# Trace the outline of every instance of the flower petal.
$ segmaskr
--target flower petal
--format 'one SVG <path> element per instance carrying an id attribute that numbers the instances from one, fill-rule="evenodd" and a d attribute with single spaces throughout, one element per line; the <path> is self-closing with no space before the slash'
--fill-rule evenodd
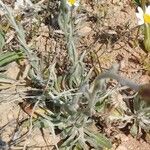
<path id="1" fill-rule="evenodd" d="M 144 19 L 140 20 L 142 19 L 138 19 L 138 25 L 143 25 L 144 23 Z"/>
<path id="2" fill-rule="evenodd" d="M 147 7 L 146 8 L 146 12 L 145 13 L 149 15 L 150 15 L 150 6 L 149 6 Z"/>
<path id="3" fill-rule="evenodd" d="M 144 13 L 142 8 L 138 6 L 137 11 L 138 9 L 138 13 L 142 15 L 143 17 Z"/>
<path id="4" fill-rule="evenodd" d="M 71 7 L 72 7 L 71 3 L 69 2 L 68 1 L 68 0 L 66 2 L 66 4 Z"/>
<path id="5" fill-rule="evenodd" d="M 143 19 L 143 15 L 139 13 L 136 13 L 136 17 L 139 19 Z"/>
<path id="6" fill-rule="evenodd" d="M 77 7 L 79 6 L 79 2 L 78 1 L 74 3 L 74 6 Z"/>
<path id="7" fill-rule="evenodd" d="M 142 14 L 138 13 L 136 13 L 136 16 L 138 21 L 138 25 L 140 25 L 144 24 L 144 19 Z"/>

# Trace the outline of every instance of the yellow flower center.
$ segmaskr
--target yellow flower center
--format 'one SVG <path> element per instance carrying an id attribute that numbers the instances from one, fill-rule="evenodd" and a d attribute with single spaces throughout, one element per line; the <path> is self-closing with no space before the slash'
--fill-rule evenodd
<path id="1" fill-rule="evenodd" d="M 146 23 L 150 23 L 150 15 L 148 14 L 144 14 L 144 22 Z"/>
<path id="2" fill-rule="evenodd" d="M 68 1 L 71 5 L 75 5 L 73 4 L 77 1 L 75 0 L 68 0 Z"/>

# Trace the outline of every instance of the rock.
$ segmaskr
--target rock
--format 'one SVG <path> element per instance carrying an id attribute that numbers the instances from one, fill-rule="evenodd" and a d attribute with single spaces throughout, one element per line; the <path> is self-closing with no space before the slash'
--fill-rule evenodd
<path id="1" fill-rule="evenodd" d="M 9 148 L 6 142 L 5 142 L 0 139 L 0 150 L 8 150 Z"/>
<path id="2" fill-rule="evenodd" d="M 80 36 L 84 36 L 88 35 L 91 31 L 92 30 L 89 26 L 85 26 L 79 30 L 78 33 Z"/>
<path id="3" fill-rule="evenodd" d="M 124 146 L 120 145 L 120 146 L 115 149 L 117 150 L 126 150 L 128 149 Z"/>
<path id="4" fill-rule="evenodd" d="M 11 62 L 13 63 L 8 64 L 8 68 L 5 74 L 6 74 L 6 76 L 12 79 L 17 79 L 20 72 L 20 70 L 18 64 L 15 62 Z"/>

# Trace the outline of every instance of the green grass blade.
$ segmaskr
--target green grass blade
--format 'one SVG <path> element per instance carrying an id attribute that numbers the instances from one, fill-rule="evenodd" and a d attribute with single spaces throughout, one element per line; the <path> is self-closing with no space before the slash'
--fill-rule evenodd
<path id="1" fill-rule="evenodd" d="M 107 139 L 104 135 L 100 133 L 95 133 L 97 134 L 90 132 L 92 131 L 86 130 L 85 131 L 85 132 L 90 138 L 92 142 L 93 140 L 96 145 L 101 147 L 110 149 L 112 146 L 112 145 L 109 139 Z"/>
<path id="2" fill-rule="evenodd" d="M 0 30 L 0 52 L 5 44 L 5 40 L 3 32 Z"/>
<path id="3" fill-rule="evenodd" d="M 19 53 L 15 52 L 7 52 L 3 54 L 0 56 L 0 67 L 4 66 L 10 63 L 19 59 L 23 58 L 23 57 L 22 53 L 18 52 Z"/>

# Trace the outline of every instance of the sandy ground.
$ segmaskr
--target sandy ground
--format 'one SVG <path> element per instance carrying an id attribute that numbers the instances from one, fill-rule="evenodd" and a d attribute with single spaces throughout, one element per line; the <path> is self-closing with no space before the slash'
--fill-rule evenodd
<path id="1" fill-rule="evenodd" d="M 137 21 L 135 17 L 135 8 L 132 3 L 128 0 L 120 1 L 122 0 L 102 0 L 99 5 L 93 4 L 91 0 L 81 0 L 82 8 L 85 12 L 84 16 L 85 18 L 83 23 L 81 27 L 77 31 L 80 38 L 78 46 L 79 51 L 83 51 L 87 48 L 87 51 L 94 51 L 99 59 L 99 62 L 94 62 L 95 66 L 100 66 L 99 70 L 104 70 L 110 67 L 114 62 L 120 62 L 121 66 L 120 70 L 121 74 L 131 79 L 134 79 L 138 83 L 150 83 L 150 70 L 148 71 L 144 68 L 146 68 L 145 64 L 150 62 L 150 59 L 146 52 L 142 48 L 136 44 L 136 37 L 137 29 L 134 27 L 137 25 Z M 43 20 L 43 22 L 33 37 L 30 41 L 34 42 L 38 52 L 43 58 L 49 53 L 49 49 L 51 54 L 61 53 L 59 49 L 64 49 L 64 44 L 62 39 L 59 39 L 63 36 L 55 31 L 55 30 L 51 25 L 51 29 L 49 32 L 49 27 Z M 19 115 L 19 120 L 24 119 L 28 117 L 20 108 L 17 102 L 9 102 L 0 104 L 0 136 L 3 141 L 7 142 L 13 138 L 13 133 L 17 127 L 18 113 Z M 54 141 L 52 137 L 49 133 L 49 129 L 44 129 L 44 135 L 39 129 L 35 129 L 19 146 L 13 146 L 12 149 L 23 149 L 23 146 L 27 145 L 28 149 L 40 150 L 43 149 L 43 150 L 52 149 L 51 146 L 48 149 L 48 145 L 53 145 L 59 138 L 59 137 Z M 120 150 L 150 150 L 150 145 L 143 140 L 144 139 L 137 140 L 130 135 L 126 135 L 122 133 L 119 133 L 116 138 L 121 140 L 119 144 L 116 148 L 116 142 L 113 149 Z M 12 64 L 16 69 L 11 70 L 11 76 L 8 70 L 7 74 L 16 79 L 18 67 L 17 64 Z M 53 34 L 53 36 L 49 37 L 49 34 Z M 66 55 L 62 53 L 61 56 Z M 60 57 L 61 60 L 64 57 Z M 21 102 L 21 99 L 17 100 Z M 41 146 L 41 148 L 35 146 Z"/>

